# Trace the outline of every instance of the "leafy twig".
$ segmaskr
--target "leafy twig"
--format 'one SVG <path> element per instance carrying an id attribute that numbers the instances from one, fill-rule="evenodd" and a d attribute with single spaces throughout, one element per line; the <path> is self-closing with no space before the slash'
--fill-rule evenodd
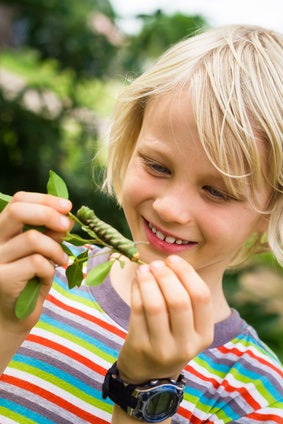
<path id="1" fill-rule="evenodd" d="M 68 216 L 74 220 L 90 238 L 84 238 L 77 234 L 73 233 L 67 233 L 63 240 L 75 246 L 83 246 L 89 244 L 93 244 L 108 247 L 110 252 L 120 254 L 116 257 L 113 257 L 108 261 L 93 267 L 88 274 L 86 278 L 86 284 L 92 286 L 101 284 L 110 271 L 115 261 L 119 261 L 121 268 L 125 263 L 120 259 L 121 253 L 137 263 L 143 263 L 139 258 L 134 242 L 124 237 L 115 229 L 97 218 L 92 210 L 84 206 L 75 215 L 69 211 Z M 38 277 L 33 277 L 27 284 L 17 299 L 15 307 L 15 314 L 19 320 L 23 320 L 29 316 L 33 311 L 36 305 L 40 289 L 40 281 Z M 62 242 L 62 248 L 68 255 L 71 261 L 66 270 L 66 275 L 70 289 L 76 286 L 80 286 L 83 280 L 83 265 L 89 260 L 89 250 L 88 248 L 76 257 L 66 244 Z M 54 172 L 50 171 L 47 187 L 47 193 L 60 197 L 68 198 L 68 189 L 63 179 Z M 99 225 L 108 229 L 108 236 L 110 231 L 112 235 L 112 241 L 110 237 L 104 237 L 101 231 L 96 231 L 93 221 L 94 216 L 99 221 Z M 0 193 L 0 213 L 10 201 L 13 197 Z M 44 227 L 36 227 L 37 231 L 44 231 Z M 115 236 L 120 239 L 120 243 L 114 241 Z M 29 226 L 24 229 L 34 228 Z M 89 222 L 89 217 L 92 218 Z"/>

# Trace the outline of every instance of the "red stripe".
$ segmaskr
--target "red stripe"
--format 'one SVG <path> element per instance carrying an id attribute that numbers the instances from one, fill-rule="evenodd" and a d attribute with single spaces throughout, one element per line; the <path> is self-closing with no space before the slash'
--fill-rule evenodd
<path id="1" fill-rule="evenodd" d="M 258 422 L 263 423 L 268 421 L 272 421 L 276 423 L 281 424 L 283 423 L 283 418 L 277 415 L 271 414 L 263 414 L 256 412 L 255 412 L 245 417 L 251 419 L 254 421 L 255 420 Z"/>
<path id="2" fill-rule="evenodd" d="M 106 369 L 100 366 L 77 352 L 74 351 L 60 344 L 40 336 L 39 336 L 31 334 L 27 337 L 27 340 L 47 347 L 64 354 L 65 355 L 81 363 L 92 370 L 93 370 L 104 376 L 106 373 Z"/>
<path id="3" fill-rule="evenodd" d="M 211 377 L 207 377 L 199 372 L 191 366 L 190 365 L 186 365 L 185 368 L 185 370 L 199 378 L 201 380 L 208 382 L 210 382 L 214 388 L 218 388 L 220 385 L 220 383 L 215 379 Z"/>
<path id="4" fill-rule="evenodd" d="M 87 412 L 67 401 L 58 396 L 57 396 L 41 387 L 38 386 L 32 383 L 26 382 L 18 378 L 10 376 L 4 374 L 2 376 L 2 380 L 7 383 L 23 389 L 32 393 L 34 393 L 39 396 L 66 410 L 70 412 L 76 416 L 87 421 L 87 422 L 91 422 L 97 424 L 108 424 L 108 421 L 102 420 L 104 419 L 99 418 L 92 414 Z"/>
<path id="5" fill-rule="evenodd" d="M 201 424 L 205 422 L 194 415 L 193 415 L 192 411 L 189 410 L 184 408 L 185 407 L 180 406 L 178 409 L 178 414 L 180 414 L 180 415 L 188 420 L 190 424 Z M 205 421 L 206 424 L 213 424 L 213 422 L 209 421 Z"/>
<path id="6" fill-rule="evenodd" d="M 239 393 L 242 398 L 251 406 L 255 409 L 257 409 L 261 406 L 253 398 L 245 387 L 242 387 L 238 388 L 231 385 L 227 380 L 223 379 L 221 383 L 217 382 L 214 378 L 210 378 L 205 376 L 201 374 L 196 370 L 192 367 L 187 365 L 185 368 L 185 370 L 199 378 L 202 381 L 210 382 L 214 388 L 218 389 L 220 385 L 221 386 L 224 387 L 226 391 L 231 393 L 235 392 Z"/>
<path id="7" fill-rule="evenodd" d="M 188 419 L 190 424 L 200 424 L 204 422 L 205 421 L 201 420 L 194 415 L 193 415 L 191 411 L 189 411 L 182 407 L 179 407 L 178 412 L 180 415 Z"/>
<path id="8" fill-rule="evenodd" d="M 272 414 L 263 414 L 256 412 L 254 412 L 244 418 L 255 420 L 260 423 L 262 423 L 268 421 L 274 421 L 274 423 L 283 424 L 283 420 L 280 416 Z M 203 420 L 201 420 L 192 414 L 192 412 L 180 406 L 178 409 L 178 414 L 179 414 L 185 418 L 188 419 L 191 424 L 200 424 L 204 422 Z M 205 420 L 206 424 L 213 424 L 214 422 L 215 421 Z"/>
<path id="9" fill-rule="evenodd" d="M 59 307 L 61 309 L 65 310 L 96 324 L 117 335 L 124 339 L 125 339 L 126 335 L 126 333 L 104 321 L 85 312 L 79 309 L 66 304 L 55 298 L 53 295 L 49 294 L 47 297 L 47 300 Z"/>
<path id="10" fill-rule="evenodd" d="M 224 346 L 222 346 L 217 349 L 223 354 L 230 353 L 234 354 L 239 357 L 244 355 L 242 354 L 248 354 L 251 358 L 255 359 L 262 364 L 276 372 L 282 379 L 283 377 L 283 371 L 282 371 L 277 367 L 270 362 L 258 356 L 250 350 L 249 349 L 243 352 L 238 349 L 235 347 L 231 349 L 228 348 Z"/>
<path id="11" fill-rule="evenodd" d="M 191 418 L 192 414 L 193 413 L 189 410 L 184 408 L 185 407 L 179 406 L 178 410 L 178 414 L 179 414 L 185 418 L 189 420 Z"/>
<path id="12" fill-rule="evenodd" d="M 222 385 L 225 389 L 226 391 L 231 393 L 235 391 L 239 393 L 240 393 L 240 395 L 254 410 L 259 409 L 261 406 L 249 393 L 247 388 L 243 386 L 244 387 L 239 388 L 233 387 L 233 386 L 229 384 L 227 380 L 223 380 L 223 384 Z"/>

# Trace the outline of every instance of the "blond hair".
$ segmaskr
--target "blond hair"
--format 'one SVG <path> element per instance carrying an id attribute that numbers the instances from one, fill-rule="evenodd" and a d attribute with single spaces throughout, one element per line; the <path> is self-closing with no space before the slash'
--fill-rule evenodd
<path id="1" fill-rule="evenodd" d="M 280 263 L 283 264 L 283 156 L 282 123 L 283 84 L 282 71 L 282 52 L 283 40 L 281 34 L 256 26 L 247 26 L 233 25 L 210 30 L 179 42 L 164 53 L 152 68 L 136 79 L 124 89 L 119 99 L 110 136 L 109 151 L 105 187 L 120 200 L 125 174 L 141 128 L 145 107 L 150 99 L 170 91 L 189 90 L 198 130 L 200 140 L 211 162 L 223 174 L 226 183 L 236 196 L 240 186 L 248 188 L 252 204 L 257 208 L 255 192 L 263 180 L 269 186 L 272 193 L 268 209 L 262 212 L 268 214 L 269 226 L 267 233 L 267 243 L 263 239 L 262 234 L 257 234 L 248 248 L 249 253 L 261 251 L 268 245 Z M 264 165 L 258 147 L 259 140 L 264 147 L 267 161 Z M 240 251 L 235 264 L 244 252 Z"/>

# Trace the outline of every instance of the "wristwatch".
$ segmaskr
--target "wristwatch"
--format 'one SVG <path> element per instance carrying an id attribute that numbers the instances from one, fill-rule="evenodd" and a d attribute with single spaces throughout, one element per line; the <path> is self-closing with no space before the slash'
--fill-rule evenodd
<path id="1" fill-rule="evenodd" d="M 123 381 L 119 376 L 119 372 L 117 366 L 117 362 L 115 362 L 106 374 L 102 388 L 102 395 L 104 399 L 109 398 L 131 416 L 141 421 L 151 423 L 157 423 L 162 421 L 175 414 L 182 400 L 185 386 L 185 378 L 181 373 L 177 380 L 169 379 L 153 379 L 141 384 L 129 384 Z"/>

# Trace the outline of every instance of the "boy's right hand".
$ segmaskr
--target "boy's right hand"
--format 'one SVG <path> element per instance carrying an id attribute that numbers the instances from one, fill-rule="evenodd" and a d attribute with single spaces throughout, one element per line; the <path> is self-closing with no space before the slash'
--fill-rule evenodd
<path id="1" fill-rule="evenodd" d="M 54 274 L 54 264 L 63 265 L 67 263 L 68 258 L 58 243 L 67 231 L 71 229 L 73 221 L 65 215 L 72 209 L 71 201 L 50 195 L 37 193 L 17 192 L 0 215 L 0 330 L 21 333 L 29 332 L 39 319 L 43 303 L 50 289 Z M 16 300 L 28 281 L 35 276 L 40 277 L 41 287 L 36 307 L 33 313 L 23 321 L 19 321 L 16 317 L 14 311 Z M 42 232 L 32 229 L 26 231 L 22 230 L 26 226 L 46 226 L 46 231 Z"/>

